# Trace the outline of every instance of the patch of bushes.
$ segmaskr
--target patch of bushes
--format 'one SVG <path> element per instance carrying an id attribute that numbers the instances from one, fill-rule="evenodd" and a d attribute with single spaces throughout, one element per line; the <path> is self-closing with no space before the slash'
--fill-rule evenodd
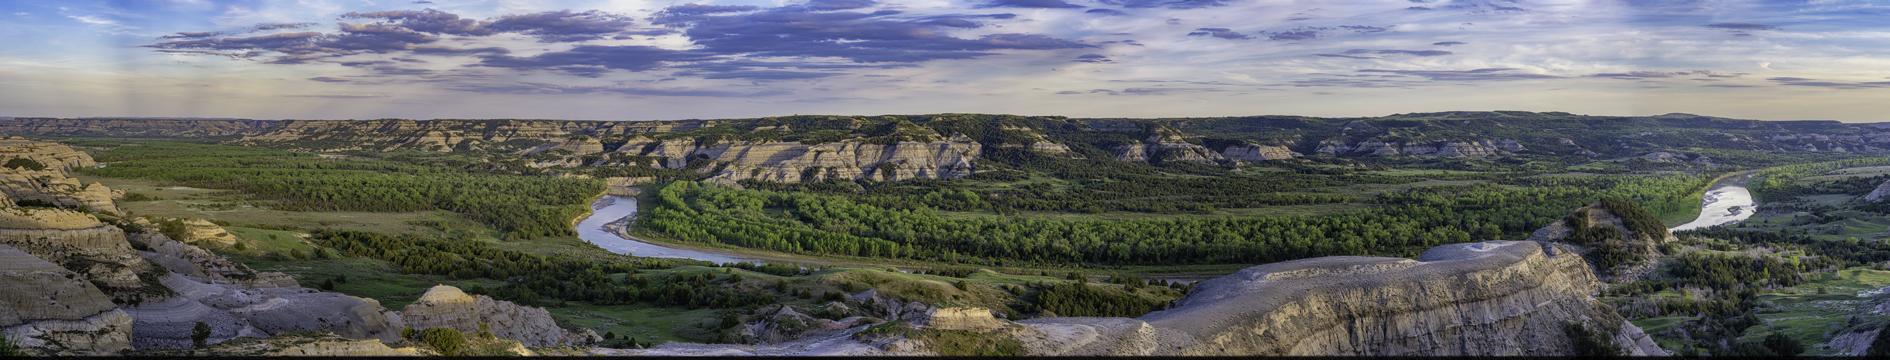
<path id="1" fill-rule="evenodd" d="M 419 333 L 420 342 L 432 348 L 441 354 L 450 356 L 458 354 L 467 347 L 468 341 L 464 334 L 457 330 L 446 328 L 427 328 Z"/>
<path id="2" fill-rule="evenodd" d="M 14 158 L 7 161 L 3 166 L 12 169 L 25 169 L 35 171 L 44 170 L 47 166 L 37 161 L 26 158 Z"/>

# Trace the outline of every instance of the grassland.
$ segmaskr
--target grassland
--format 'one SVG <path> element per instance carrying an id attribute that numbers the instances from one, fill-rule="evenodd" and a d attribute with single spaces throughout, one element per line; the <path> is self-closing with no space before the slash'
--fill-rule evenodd
<path id="1" fill-rule="evenodd" d="M 1890 272 L 1860 267 L 1842 270 L 1798 286 L 1786 288 L 1760 296 L 1757 301 L 1774 304 L 1756 312 L 1764 324 L 1748 328 L 1739 339 L 1743 341 L 1757 341 L 1773 333 L 1785 334 L 1806 345 L 1808 356 L 1824 356 L 1837 355 L 1836 350 L 1823 346 L 1832 335 L 1848 328 L 1853 316 L 1861 318 L 1861 323 L 1890 319 L 1890 316 L 1878 315 L 1860 311 L 1860 306 L 1870 302 L 1873 297 L 1860 297 L 1859 294 L 1890 286 Z"/>
<path id="2" fill-rule="evenodd" d="M 1832 171 L 1825 175 L 1805 177 L 1798 180 L 1797 183 L 1802 185 L 1816 182 L 1838 180 L 1857 177 L 1867 177 L 1890 174 L 1890 166 L 1870 166 L 1866 167 L 1845 168 Z"/>
<path id="3" fill-rule="evenodd" d="M 158 198 L 154 200 L 118 202 L 120 208 L 133 214 L 183 218 L 201 218 L 209 220 L 306 228 L 324 228 L 449 237 L 468 236 L 473 239 L 496 240 L 496 232 L 483 225 L 447 211 L 385 213 L 373 212 L 306 212 L 273 210 L 248 202 L 246 197 L 228 190 L 206 189 L 167 185 L 156 181 L 102 177 L 83 175 L 73 175 L 84 183 L 99 182 L 111 188 Z"/>

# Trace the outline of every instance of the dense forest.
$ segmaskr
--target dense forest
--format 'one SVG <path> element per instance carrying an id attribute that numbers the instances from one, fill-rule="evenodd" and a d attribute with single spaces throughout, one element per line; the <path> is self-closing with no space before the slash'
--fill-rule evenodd
<path id="1" fill-rule="evenodd" d="M 1631 199 L 1650 209 L 1677 209 L 1698 204 L 1697 192 L 1710 182 L 1711 176 L 1675 174 L 1656 176 L 1640 176 L 1518 179 L 1511 182 L 1531 185 L 1513 189 L 1496 184 L 1426 187 L 1387 193 L 1373 200 L 1381 207 L 1333 215 L 1257 218 L 1106 220 L 1056 220 L 1020 217 L 989 219 L 952 219 L 919 201 L 916 209 L 888 209 L 857 202 L 842 196 L 760 190 L 739 190 L 689 181 L 654 187 L 656 202 L 643 211 L 640 224 L 685 242 L 738 246 L 794 253 L 916 259 L 961 263 L 1030 265 L 1087 264 L 1180 264 L 1263 263 L 1331 255 L 1407 255 L 1439 244 L 1521 237 L 1576 208 L 1606 196 Z M 979 194 L 960 191 L 914 196 L 965 203 L 981 202 Z"/>

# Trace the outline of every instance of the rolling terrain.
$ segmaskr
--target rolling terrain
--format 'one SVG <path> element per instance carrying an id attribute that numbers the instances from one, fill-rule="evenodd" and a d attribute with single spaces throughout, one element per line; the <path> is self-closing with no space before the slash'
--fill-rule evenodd
<path id="1" fill-rule="evenodd" d="M 54 141 L 8 140 L 0 150 L 10 185 L 1 188 L 20 219 L 0 239 L 43 262 L 10 270 L 26 281 L 84 277 L 99 294 L 83 310 L 56 321 L 89 321 L 86 336 L 34 321 L 0 324 L 36 354 L 94 354 L 128 348 L 147 354 L 567 354 L 674 355 L 1690 355 L 1864 354 L 1881 333 L 1885 210 L 1889 131 L 1869 124 L 1740 120 L 1681 114 L 1628 118 L 1521 112 L 1444 112 L 1361 118 L 1274 116 L 1168 119 L 1099 119 L 965 114 L 787 117 L 636 122 L 544 120 L 224 120 L 0 119 L 0 133 Z M 613 221 L 610 233 L 656 244 L 777 260 L 729 264 L 613 253 L 573 235 L 593 201 L 607 195 L 638 203 L 633 217 Z M 1759 201 L 1750 221 L 1668 234 L 1702 213 L 1702 194 L 1737 173 Z M 270 297 L 348 315 L 345 327 L 267 310 Z M 206 345 L 184 336 L 198 320 L 211 325 Z M 1405 303 L 1380 302 L 1391 294 L 1422 294 Z"/>

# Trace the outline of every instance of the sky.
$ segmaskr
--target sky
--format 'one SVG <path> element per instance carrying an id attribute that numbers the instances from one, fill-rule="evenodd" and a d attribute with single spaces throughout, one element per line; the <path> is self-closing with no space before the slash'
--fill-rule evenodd
<path id="1" fill-rule="evenodd" d="M 971 113 L 1139 118 L 1286 115 L 1345 117 L 1440 111 L 1522 110 L 1601 115 L 1654 115 L 1677 112 L 1748 119 L 1890 122 L 1890 0 L 1737 1 L 1419 0 L 1346 1 L 1204 0 L 279 0 L 0 1 L 0 117 L 213 117 L 262 119 L 493 118 L 636 120 L 739 118 L 804 114 L 849 115 Z"/>

